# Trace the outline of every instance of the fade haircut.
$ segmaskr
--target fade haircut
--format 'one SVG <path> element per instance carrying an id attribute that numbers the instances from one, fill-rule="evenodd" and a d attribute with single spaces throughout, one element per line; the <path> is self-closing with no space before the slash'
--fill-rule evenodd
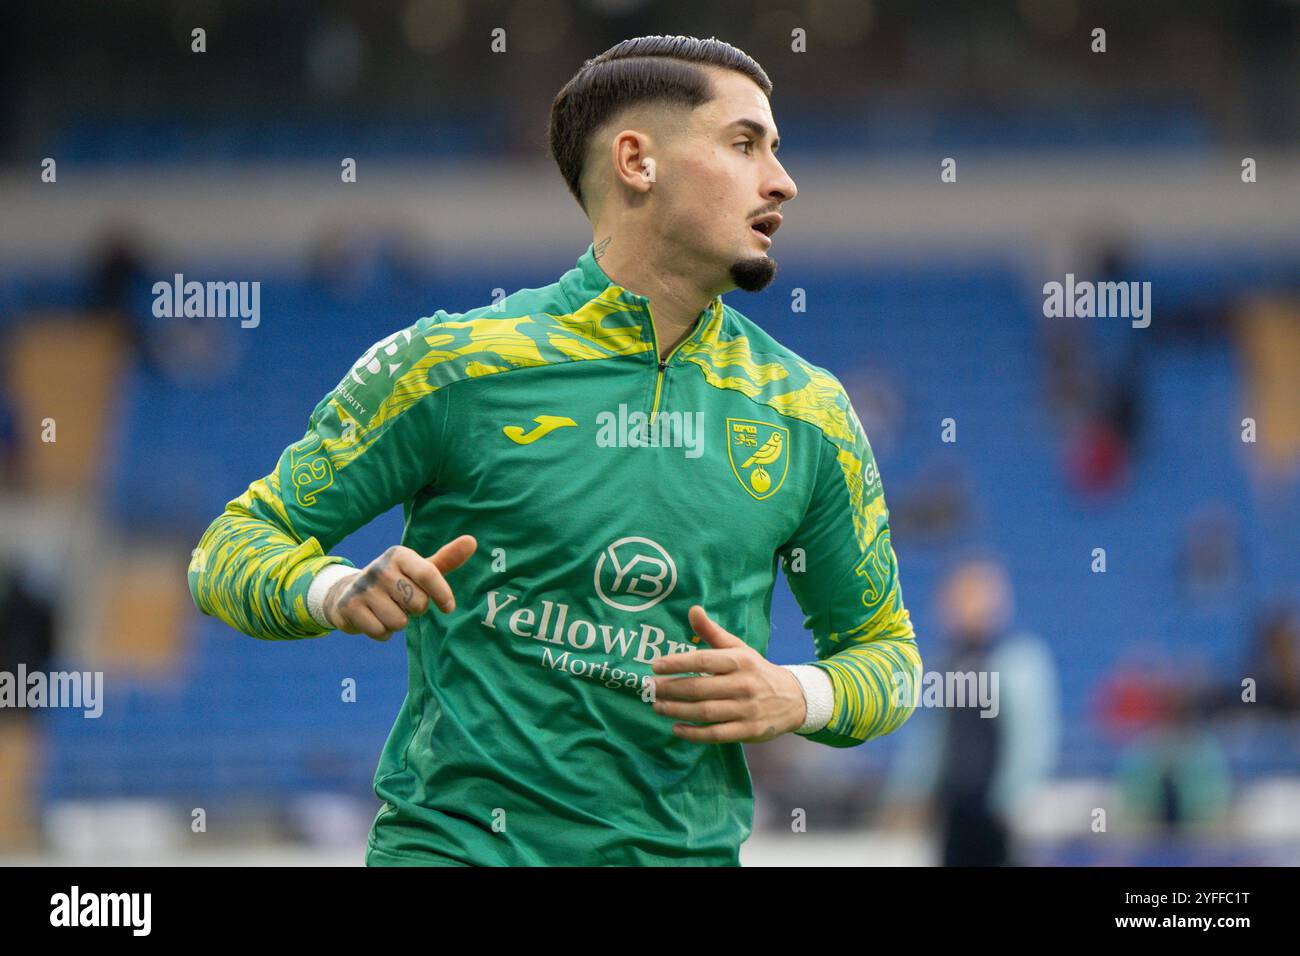
<path id="1" fill-rule="evenodd" d="M 695 108 L 711 100 L 715 95 L 707 73 L 698 67 L 702 64 L 736 71 L 752 79 L 770 99 L 773 84 L 761 66 L 744 52 L 720 39 L 654 35 L 625 40 L 592 59 L 587 60 L 556 96 L 551 107 L 548 138 L 550 150 L 571 193 L 586 212 L 590 213 L 582 193 L 581 180 L 591 136 L 600 126 L 628 107 L 643 102 L 653 101 Z"/>

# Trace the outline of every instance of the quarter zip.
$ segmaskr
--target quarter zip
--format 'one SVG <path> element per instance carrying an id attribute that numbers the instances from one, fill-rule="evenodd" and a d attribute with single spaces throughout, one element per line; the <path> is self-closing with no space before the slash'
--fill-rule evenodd
<path id="1" fill-rule="evenodd" d="M 653 354 L 657 363 L 656 383 L 650 418 L 650 425 L 654 425 L 662 394 L 666 370 L 672 359 L 683 346 L 692 340 L 711 319 L 714 309 L 712 303 L 702 312 L 690 334 L 684 338 L 671 350 L 667 357 L 660 359 L 659 354 L 657 332 L 649 304 L 648 299 L 645 304 L 647 315 L 650 319 L 654 349 Z"/>

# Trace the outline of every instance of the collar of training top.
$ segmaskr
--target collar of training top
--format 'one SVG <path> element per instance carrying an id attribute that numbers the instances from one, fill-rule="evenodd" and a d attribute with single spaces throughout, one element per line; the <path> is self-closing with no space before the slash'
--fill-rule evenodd
<path id="1" fill-rule="evenodd" d="M 611 293 L 620 301 L 636 307 L 648 316 L 648 297 L 634 293 L 616 284 L 601 268 L 595 256 L 593 243 L 577 261 L 574 269 L 561 278 L 561 285 L 575 311 L 608 290 L 616 290 Z M 715 297 L 701 313 L 701 317 L 719 317 L 722 307 L 721 295 Z"/>

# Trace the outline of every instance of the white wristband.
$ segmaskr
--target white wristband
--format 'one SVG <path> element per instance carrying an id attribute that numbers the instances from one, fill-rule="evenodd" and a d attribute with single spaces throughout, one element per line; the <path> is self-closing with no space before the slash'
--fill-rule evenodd
<path id="1" fill-rule="evenodd" d="M 314 576 L 307 595 L 307 607 L 310 614 L 322 627 L 334 628 L 324 612 L 324 601 L 331 587 L 342 578 L 358 573 L 358 569 L 344 564 L 335 563 L 325 567 Z"/>
<path id="2" fill-rule="evenodd" d="M 829 722 L 833 712 L 834 696 L 833 686 L 829 677 L 824 670 L 812 665 L 799 664 L 795 665 L 782 665 L 791 672 L 799 682 L 803 690 L 806 706 L 806 716 L 802 725 L 794 732 L 803 735 L 811 734 L 824 728 Z"/>

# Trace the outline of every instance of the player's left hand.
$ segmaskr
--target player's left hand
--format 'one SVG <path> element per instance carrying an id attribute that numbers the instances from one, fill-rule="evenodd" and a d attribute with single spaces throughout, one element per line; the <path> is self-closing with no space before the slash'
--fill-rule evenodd
<path id="1" fill-rule="evenodd" d="M 684 739 L 704 743 L 763 742 L 801 727 L 807 713 L 801 684 L 787 669 L 769 662 L 759 653 L 711 619 L 700 605 L 693 605 L 688 616 L 692 631 L 707 642 L 711 649 L 675 653 L 657 658 L 651 666 L 656 676 L 695 672 L 706 676 L 654 678 L 654 711 L 688 721 L 707 722 L 708 726 L 673 725 L 674 734 Z"/>

